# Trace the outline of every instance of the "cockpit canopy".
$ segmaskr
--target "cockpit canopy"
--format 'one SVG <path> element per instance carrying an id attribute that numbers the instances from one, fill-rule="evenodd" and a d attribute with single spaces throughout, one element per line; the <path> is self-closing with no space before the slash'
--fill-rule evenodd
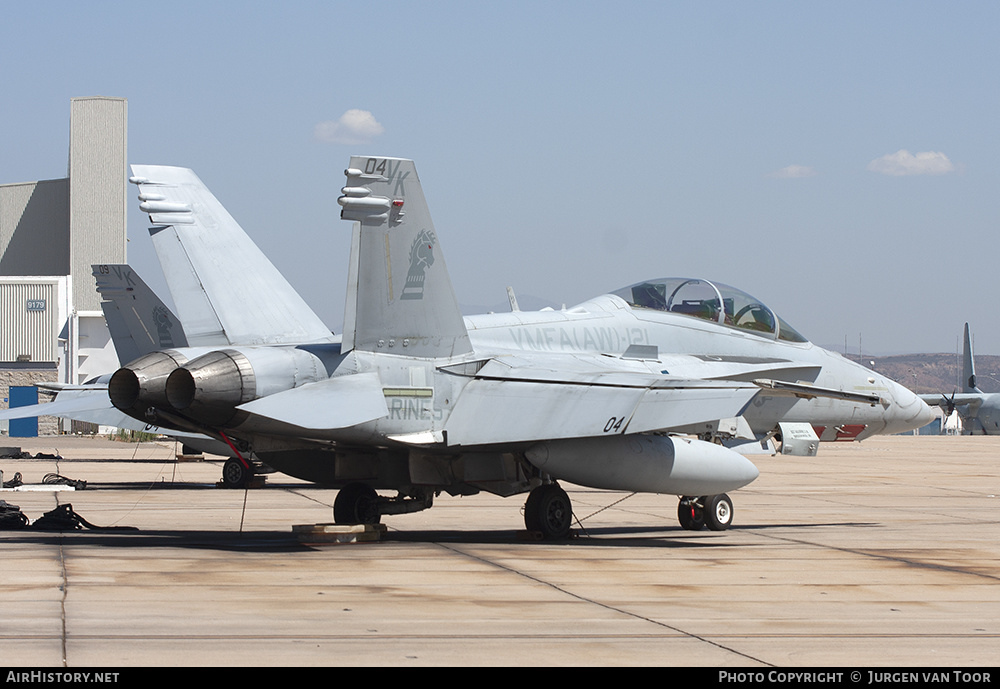
<path id="1" fill-rule="evenodd" d="M 663 278 L 632 285 L 612 292 L 634 307 L 666 311 L 703 319 L 744 330 L 767 338 L 793 342 L 808 342 L 802 336 L 765 305 L 750 295 L 729 286 L 701 279 L 679 278 Z"/>

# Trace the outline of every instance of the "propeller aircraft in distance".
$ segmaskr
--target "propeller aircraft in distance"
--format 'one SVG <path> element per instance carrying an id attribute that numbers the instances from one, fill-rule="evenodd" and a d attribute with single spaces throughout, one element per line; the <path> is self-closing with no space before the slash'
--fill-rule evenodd
<path id="1" fill-rule="evenodd" d="M 993 435 L 1000 434 L 1000 393 L 985 393 L 978 387 L 969 324 L 965 323 L 964 331 L 962 393 L 955 391 L 950 394 L 926 394 L 919 396 L 929 405 L 941 407 L 947 417 L 957 410 L 962 421 L 963 433 L 973 435 Z"/>

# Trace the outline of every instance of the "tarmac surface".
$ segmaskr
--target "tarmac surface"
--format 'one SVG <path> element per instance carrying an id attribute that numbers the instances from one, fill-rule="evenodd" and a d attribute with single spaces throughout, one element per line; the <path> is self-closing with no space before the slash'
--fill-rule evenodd
<path id="1" fill-rule="evenodd" d="M 26 489 L 0 491 L 0 499 L 18 506 L 32 522 L 59 505 L 70 504 L 77 515 L 101 529 L 0 531 L 0 666 L 57 668 L 179 666 L 484 666 L 921 667 L 994 667 L 1000 654 L 1000 437 L 898 436 L 822 446 L 817 457 L 755 457 L 761 475 L 752 485 L 733 493 L 735 525 L 726 532 L 684 532 L 676 522 L 676 498 L 567 487 L 579 522 L 573 539 L 557 543 L 527 540 L 521 532 L 523 497 L 440 497 L 431 511 L 384 518 L 388 529 L 381 541 L 310 545 L 299 540 L 292 525 L 331 523 L 335 492 L 273 473 L 262 489 L 218 489 L 222 461 L 176 461 L 172 442 L 128 444 L 101 439 L 62 436 L 36 439 L 2 439 L 29 452 L 59 454 L 63 459 L 0 459 L 5 482 L 19 471 Z M 87 483 L 82 491 L 42 483 L 49 472 Z"/>

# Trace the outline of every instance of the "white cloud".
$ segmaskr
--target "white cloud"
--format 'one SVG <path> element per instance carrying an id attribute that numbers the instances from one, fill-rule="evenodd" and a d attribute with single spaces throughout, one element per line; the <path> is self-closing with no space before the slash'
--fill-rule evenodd
<path id="1" fill-rule="evenodd" d="M 814 176 L 818 174 L 814 168 L 807 166 L 793 164 L 769 174 L 768 176 L 774 178 L 802 178 Z"/>
<path id="2" fill-rule="evenodd" d="M 314 129 L 314 135 L 317 140 L 328 143 L 353 145 L 365 143 L 384 132 L 384 128 L 375 118 L 371 112 L 358 109 L 347 110 L 337 121 L 326 121 L 318 123 Z"/>
<path id="3" fill-rule="evenodd" d="M 914 155 L 906 150 L 901 150 L 895 153 L 885 155 L 870 162 L 866 168 L 870 171 L 886 175 L 897 176 L 933 174 L 946 174 L 955 170 L 954 166 L 944 153 L 938 152 L 919 152 Z"/>

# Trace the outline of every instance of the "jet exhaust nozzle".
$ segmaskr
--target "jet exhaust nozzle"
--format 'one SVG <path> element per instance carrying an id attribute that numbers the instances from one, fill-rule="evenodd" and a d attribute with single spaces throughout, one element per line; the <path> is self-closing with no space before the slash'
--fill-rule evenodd
<path id="1" fill-rule="evenodd" d="M 172 372 L 185 363 L 186 358 L 175 350 L 164 350 L 147 354 L 131 362 L 114 373 L 107 384 L 110 400 L 116 408 L 134 418 L 145 421 L 145 412 L 150 407 L 163 407 L 168 405 L 165 391 L 167 378 Z"/>
<path id="2" fill-rule="evenodd" d="M 245 422 L 248 414 L 237 408 L 242 404 L 308 383 L 324 379 L 329 376 L 325 365 L 320 357 L 304 348 L 294 347 L 245 347 L 211 351 L 195 358 L 170 373 L 165 385 L 165 399 L 169 408 L 186 418 L 203 426 L 234 428 Z"/>
<path id="3" fill-rule="evenodd" d="M 255 399 L 257 392 L 256 377 L 252 366 L 246 356 L 235 350 L 220 350 L 208 353 L 189 362 L 183 367 L 175 369 L 166 380 L 165 392 L 166 400 L 170 407 L 193 419 L 210 426 L 226 425 L 237 415 L 236 406 Z"/>
<path id="4" fill-rule="evenodd" d="M 669 436 L 638 435 L 612 437 L 586 438 L 546 441 L 527 449 L 526 457 L 535 466 L 556 478 L 595 488 L 695 496 L 720 494 L 750 484 L 759 474 L 757 468 L 743 455 L 722 446 L 700 440 Z"/>

